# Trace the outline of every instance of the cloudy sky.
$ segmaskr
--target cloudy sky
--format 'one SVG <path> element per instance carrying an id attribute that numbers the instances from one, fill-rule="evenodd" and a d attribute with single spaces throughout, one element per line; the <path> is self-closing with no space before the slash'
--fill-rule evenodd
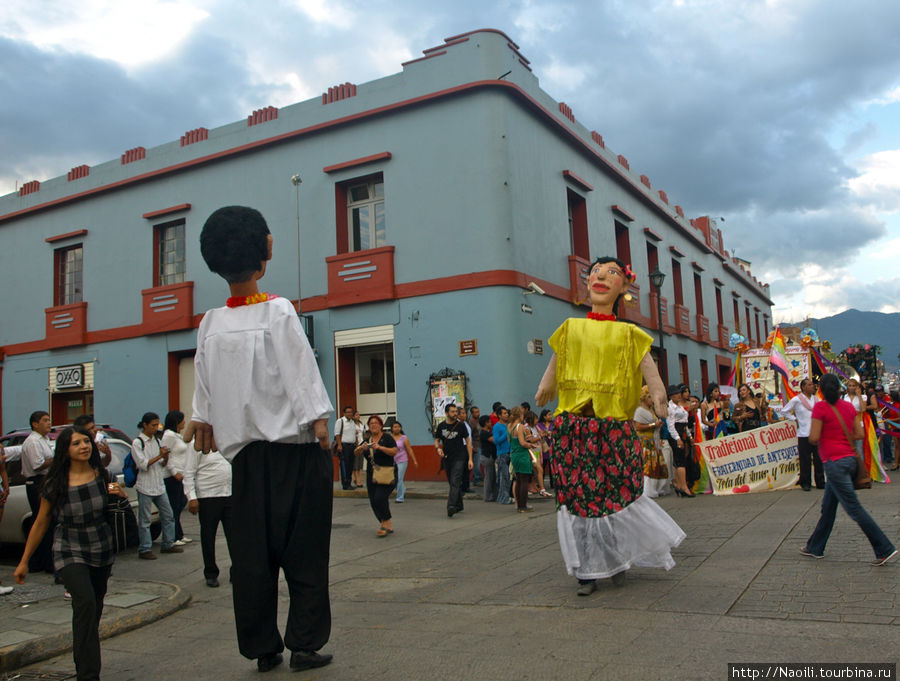
<path id="1" fill-rule="evenodd" d="M 754 275 L 772 285 L 776 322 L 833 314 L 847 308 L 900 312 L 900 3 L 889 0 L 556 0 L 458 0 L 452 3 L 426 3 L 419 0 L 268 0 L 129 0 L 33 1 L 0 4 L 0 195 L 12 192 L 24 181 L 61 176 L 74 166 L 111 160 L 132 146 L 153 146 L 176 139 L 188 129 L 232 122 L 265 105 L 281 106 L 315 97 L 337 82 L 361 83 L 402 70 L 400 64 L 454 34 L 488 26 L 507 32 L 530 60 L 544 90 L 572 107 L 579 121 L 602 134 L 607 144 L 693 216 L 722 216 L 726 245 L 751 262 Z"/>

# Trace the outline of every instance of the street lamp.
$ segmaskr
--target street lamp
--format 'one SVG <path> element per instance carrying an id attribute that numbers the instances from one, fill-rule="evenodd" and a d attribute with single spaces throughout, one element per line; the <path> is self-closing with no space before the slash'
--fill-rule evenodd
<path id="1" fill-rule="evenodd" d="M 661 271 L 657 265 L 653 271 L 648 275 L 652 286 L 656 289 L 657 295 L 657 308 L 659 333 L 660 363 L 663 359 L 664 341 L 663 332 L 662 306 L 661 304 L 661 289 L 665 279 L 665 274 Z"/>

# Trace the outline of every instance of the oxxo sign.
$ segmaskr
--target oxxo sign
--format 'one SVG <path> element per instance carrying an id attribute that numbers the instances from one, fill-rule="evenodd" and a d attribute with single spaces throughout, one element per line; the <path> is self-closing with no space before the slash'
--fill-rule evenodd
<path id="1" fill-rule="evenodd" d="M 79 364 L 65 367 L 58 367 L 56 370 L 56 385 L 57 389 L 75 388 L 84 386 L 84 366 Z"/>

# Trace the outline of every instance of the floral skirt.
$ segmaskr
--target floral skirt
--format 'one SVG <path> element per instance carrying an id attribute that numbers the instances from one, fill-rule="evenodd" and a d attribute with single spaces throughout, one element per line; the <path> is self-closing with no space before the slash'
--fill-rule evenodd
<path id="1" fill-rule="evenodd" d="M 605 578 L 634 566 L 671 568 L 675 564 L 669 552 L 685 538 L 684 531 L 654 502 L 643 495 L 643 460 L 640 440 L 630 423 L 608 418 L 585 417 L 563 412 L 555 418 L 551 462 L 558 479 L 556 492 L 560 546 L 569 573 L 581 579 Z"/>

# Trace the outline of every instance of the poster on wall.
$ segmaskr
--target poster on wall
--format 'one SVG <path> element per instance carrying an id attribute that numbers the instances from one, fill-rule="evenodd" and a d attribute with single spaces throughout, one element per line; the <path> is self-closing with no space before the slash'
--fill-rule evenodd
<path id="1" fill-rule="evenodd" d="M 792 488 L 799 480 L 799 461 L 797 445 L 797 429 L 794 421 L 784 421 L 745 432 L 696 443 L 706 462 L 713 493 L 719 495 L 759 492 Z"/>
<path id="2" fill-rule="evenodd" d="M 466 406 L 465 399 L 466 375 L 461 373 L 456 375 L 437 378 L 433 377 L 430 382 L 430 387 L 432 410 L 432 430 L 436 429 L 438 424 L 445 419 L 445 407 L 449 404 L 454 404 L 460 407 Z"/>

